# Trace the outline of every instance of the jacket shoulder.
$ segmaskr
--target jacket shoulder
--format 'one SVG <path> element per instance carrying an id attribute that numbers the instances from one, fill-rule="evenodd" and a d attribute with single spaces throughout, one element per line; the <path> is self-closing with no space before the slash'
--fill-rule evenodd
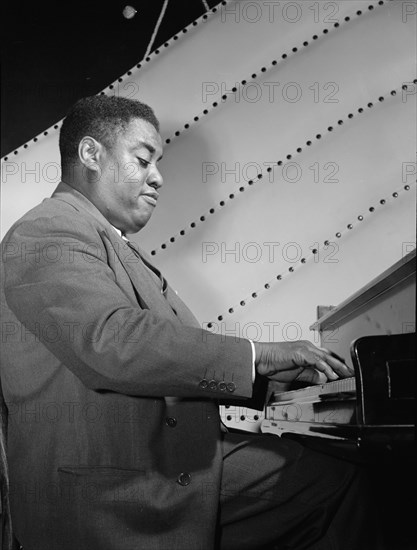
<path id="1" fill-rule="evenodd" d="M 46 199 L 23 215 L 20 219 L 15 222 L 6 234 L 3 240 L 3 244 L 22 239 L 29 238 L 52 238 L 57 239 L 68 236 L 75 237 L 97 234 L 100 229 L 100 225 L 97 220 L 86 212 L 76 208 L 74 205 L 52 197 Z"/>

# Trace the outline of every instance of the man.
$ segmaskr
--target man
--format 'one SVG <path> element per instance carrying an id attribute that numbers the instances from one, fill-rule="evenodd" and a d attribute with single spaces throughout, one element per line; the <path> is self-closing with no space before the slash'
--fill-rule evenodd
<path id="1" fill-rule="evenodd" d="M 53 195 L 16 222 L 4 239 L 2 386 L 9 413 L 8 444 L 12 520 L 16 536 L 25 550 L 138 550 L 258 549 L 277 543 L 280 548 L 373 548 L 364 537 L 364 495 L 358 495 L 358 475 L 351 466 L 318 455 L 294 443 L 277 438 L 221 433 L 216 399 L 251 397 L 255 374 L 279 381 L 301 380 L 319 382 L 352 374 L 338 358 L 308 342 L 255 343 L 205 332 L 144 253 L 126 240 L 126 234 L 138 232 L 151 218 L 163 181 L 157 165 L 163 153 L 158 121 L 149 106 L 125 98 L 97 96 L 78 101 L 64 121 L 60 135 L 62 180 Z"/>

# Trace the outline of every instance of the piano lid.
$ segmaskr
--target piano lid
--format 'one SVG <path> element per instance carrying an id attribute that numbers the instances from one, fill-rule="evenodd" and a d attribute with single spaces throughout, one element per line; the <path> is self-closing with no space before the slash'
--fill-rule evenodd
<path id="1" fill-rule="evenodd" d="M 365 310 L 371 302 L 374 302 L 385 294 L 400 286 L 405 284 L 415 276 L 416 268 L 416 250 L 413 250 L 352 295 L 331 310 L 309 327 L 313 330 L 321 331 L 330 330 L 342 324 L 361 310 Z"/>

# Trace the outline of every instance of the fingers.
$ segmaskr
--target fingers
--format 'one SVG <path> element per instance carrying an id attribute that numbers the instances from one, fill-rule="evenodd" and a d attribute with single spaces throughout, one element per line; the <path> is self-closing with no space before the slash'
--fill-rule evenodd
<path id="1" fill-rule="evenodd" d="M 336 373 L 341 377 L 344 378 L 354 375 L 353 369 L 349 368 L 345 363 L 343 359 L 341 358 L 335 353 L 331 351 L 326 348 L 317 348 L 325 354 L 323 359 L 333 370 Z"/>
<path id="2" fill-rule="evenodd" d="M 328 361 L 327 357 L 317 357 L 316 362 L 315 360 L 314 366 L 317 370 L 323 373 L 324 373 L 328 380 L 335 380 L 339 378 L 337 371 L 333 369 L 333 367 Z"/>
<path id="3" fill-rule="evenodd" d="M 324 373 L 312 368 L 309 369 L 303 369 L 301 373 L 297 376 L 296 381 L 315 385 L 316 384 L 321 384 L 325 383 L 329 380 Z"/>

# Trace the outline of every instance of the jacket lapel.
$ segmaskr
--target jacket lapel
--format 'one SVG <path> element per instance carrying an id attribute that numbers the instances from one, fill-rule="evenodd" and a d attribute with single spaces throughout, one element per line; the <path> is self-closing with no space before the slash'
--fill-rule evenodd
<path id="1" fill-rule="evenodd" d="M 113 227 L 95 206 L 83 195 L 79 192 L 63 182 L 61 182 L 53 193 L 52 198 L 66 202 L 74 207 L 77 211 L 88 214 L 94 218 L 99 224 L 98 231 L 103 241 L 114 251 L 114 255 L 124 268 L 131 282 L 137 293 L 139 305 L 143 308 L 150 309 L 164 316 L 178 321 L 179 319 L 173 309 L 177 310 L 172 304 L 172 294 L 174 294 L 170 288 L 168 292 L 170 299 L 166 299 L 161 292 L 159 286 L 155 281 L 149 270 L 121 236 L 119 236 Z M 176 304 L 185 320 L 186 315 L 181 308 Z M 150 263 L 145 254 L 140 251 L 144 256 L 146 260 Z"/>

